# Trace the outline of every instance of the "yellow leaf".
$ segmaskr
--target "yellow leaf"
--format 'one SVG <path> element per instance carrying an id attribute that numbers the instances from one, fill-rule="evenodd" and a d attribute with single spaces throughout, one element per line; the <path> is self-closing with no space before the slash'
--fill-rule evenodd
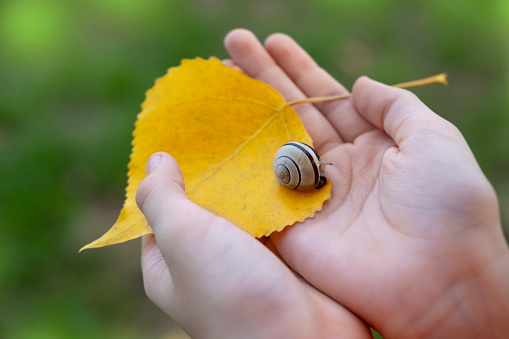
<path id="1" fill-rule="evenodd" d="M 136 204 L 135 197 L 139 185 L 146 175 L 145 166 L 149 156 L 158 151 L 168 152 L 177 160 L 182 169 L 188 198 L 217 215 L 225 218 L 255 237 L 266 236 L 287 226 L 311 217 L 322 208 L 323 202 L 330 197 L 332 185 L 330 181 L 322 188 L 305 192 L 292 190 L 278 185 L 272 170 L 273 157 L 280 146 L 289 141 L 299 141 L 312 145 L 312 141 L 298 116 L 275 89 L 236 70 L 225 66 L 217 59 L 199 59 L 183 60 L 179 67 L 171 68 L 165 76 L 157 80 L 154 87 L 148 91 L 142 110 L 137 119 L 129 168 L 125 204 L 115 225 L 102 237 L 83 248 L 99 247 L 127 241 L 152 232 L 146 220 Z"/>

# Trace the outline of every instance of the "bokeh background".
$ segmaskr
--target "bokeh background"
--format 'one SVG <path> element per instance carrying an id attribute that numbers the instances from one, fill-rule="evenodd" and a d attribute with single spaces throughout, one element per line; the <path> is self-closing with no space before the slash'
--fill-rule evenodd
<path id="1" fill-rule="evenodd" d="M 445 71 L 449 72 L 450 87 L 431 86 L 414 90 L 431 108 L 461 129 L 499 195 L 504 225 L 509 225 L 509 2 L 505 0 L 429 0 L 417 1 L 395 0 L 261 0 L 245 1 L 223 0 L 1 0 L 0 8 L 0 338 L 157 338 L 184 337 L 175 325 L 145 297 L 139 262 L 140 241 L 77 253 L 79 248 L 103 234 L 115 221 L 123 203 L 132 128 L 145 92 L 169 67 L 177 65 L 184 58 L 216 56 L 222 58 L 227 56 L 222 44 L 223 36 L 234 27 L 248 27 L 262 40 L 271 32 L 285 32 L 294 37 L 326 69 L 349 88 L 357 77 L 365 74 L 389 84 L 415 79 Z"/>

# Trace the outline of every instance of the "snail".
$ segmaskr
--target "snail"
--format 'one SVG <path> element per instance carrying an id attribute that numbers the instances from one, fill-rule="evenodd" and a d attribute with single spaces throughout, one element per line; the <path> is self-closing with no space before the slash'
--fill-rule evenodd
<path id="1" fill-rule="evenodd" d="M 273 163 L 273 170 L 277 181 L 282 185 L 290 188 L 304 191 L 324 186 L 327 181 L 327 178 L 323 167 L 332 163 L 322 163 L 319 156 L 315 150 L 307 144 L 299 142 L 290 142 L 283 145 L 276 153 Z"/>

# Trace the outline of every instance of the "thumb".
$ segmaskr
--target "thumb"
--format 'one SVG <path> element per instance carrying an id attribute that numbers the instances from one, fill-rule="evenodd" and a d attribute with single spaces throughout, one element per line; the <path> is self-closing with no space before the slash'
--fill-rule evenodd
<path id="1" fill-rule="evenodd" d="M 142 182 L 137 190 L 136 199 L 136 203 L 142 212 L 156 235 L 162 231 L 159 227 L 170 215 L 174 217 L 181 206 L 187 199 L 184 192 L 184 179 L 180 168 L 175 159 L 168 154 L 163 152 L 159 152 L 152 155 L 147 162 L 147 176 Z"/>
<path id="2" fill-rule="evenodd" d="M 137 204 L 147 220 L 153 231 L 162 255 L 169 266 L 180 266 L 188 261 L 192 255 L 194 248 L 198 246 L 197 240 L 216 232 L 210 232 L 209 227 L 213 224 L 217 227 L 221 228 L 228 224 L 224 219 L 218 217 L 189 200 L 186 196 L 184 190 L 184 180 L 180 167 L 174 158 L 167 153 L 159 152 L 152 155 L 147 164 L 147 176 L 139 186 L 136 197 Z"/>
<path id="3" fill-rule="evenodd" d="M 354 106 L 361 115 L 375 126 L 385 131 L 395 142 L 402 149 L 402 143 L 412 140 L 421 145 L 437 140 L 435 137 L 442 137 L 437 139 L 441 142 L 452 137 L 457 140 L 464 139 L 456 127 L 433 112 L 412 93 L 406 90 L 393 87 L 377 82 L 366 77 L 361 77 L 355 83 L 352 91 Z"/>

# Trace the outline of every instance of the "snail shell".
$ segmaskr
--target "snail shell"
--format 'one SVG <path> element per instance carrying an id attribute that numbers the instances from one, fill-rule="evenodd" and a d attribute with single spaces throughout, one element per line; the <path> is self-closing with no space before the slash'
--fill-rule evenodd
<path id="1" fill-rule="evenodd" d="M 274 158 L 273 165 L 273 171 L 278 182 L 282 185 L 293 189 L 302 190 L 308 190 L 322 187 L 327 182 L 327 178 L 322 167 L 329 163 L 321 163 L 320 158 L 316 151 L 308 145 L 300 142 L 289 142 L 281 147 L 277 152 Z"/>

